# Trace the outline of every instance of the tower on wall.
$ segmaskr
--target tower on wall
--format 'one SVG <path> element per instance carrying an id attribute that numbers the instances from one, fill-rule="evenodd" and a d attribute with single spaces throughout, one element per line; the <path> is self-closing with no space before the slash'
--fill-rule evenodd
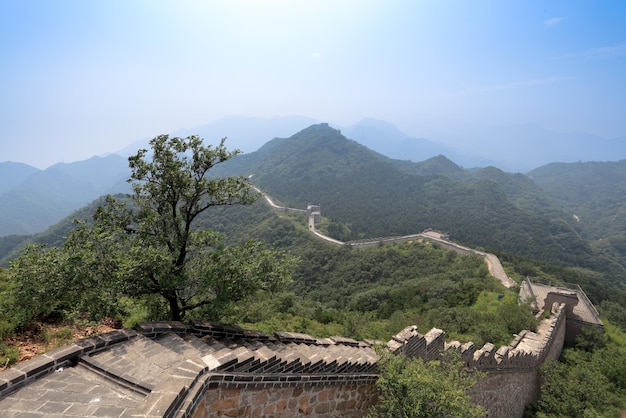
<path id="1" fill-rule="evenodd" d="M 319 223 L 321 219 L 321 212 L 320 205 L 316 205 L 310 204 L 307 207 L 307 212 L 309 217 L 312 215 L 314 217 L 314 221 L 315 223 Z"/>
<path id="2" fill-rule="evenodd" d="M 520 299 L 524 302 L 530 303 L 534 310 L 538 312 L 551 309 L 554 304 L 559 304 L 564 303 L 566 307 L 566 330 L 565 341 L 569 343 L 575 342 L 576 338 L 583 328 L 591 328 L 596 329 L 603 333 L 604 327 L 598 312 L 580 286 L 576 284 L 568 284 L 561 286 L 553 286 L 549 284 L 534 282 L 527 278 L 522 284 L 520 290 Z"/>

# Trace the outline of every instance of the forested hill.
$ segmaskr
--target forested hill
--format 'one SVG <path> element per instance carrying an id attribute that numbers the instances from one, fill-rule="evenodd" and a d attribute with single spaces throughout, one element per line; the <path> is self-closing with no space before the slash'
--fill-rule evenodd
<path id="1" fill-rule="evenodd" d="M 441 156 L 421 163 L 392 160 L 347 139 L 339 131 L 322 124 L 312 126 L 288 138 L 275 138 L 256 152 L 238 156 L 220 168 L 219 173 L 252 176 L 252 182 L 286 205 L 305 208 L 309 203 L 320 204 L 324 216 L 330 219 L 338 239 L 347 240 L 414 233 L 430 227 L 448 232 L 453 240 L 492 250 L 584 267 L 608 269 L 622 276 L 624 268 L 615 259 L 595 251 L 576 231 L 573 218 L 526 176 L 508 174 L 493 168 L 467 172 Z"/>
<path id="2" fill-rule="evenodd" d="M 600 250 L 614 255 L 622 260 L 626 260 L 626 159 L 616 162 L 555 163 L 533 170 L 529 174 L 538 185 L 557 200 L 564 207 L 571 212 L 582 235 L 590 241 L 592 245 Z"/>
<path id="3" fill-rule="evenodd" d="M 622 180 L 626 172 L 626 162 L 610 163 L 551 164 L 533 171 L 528 175 L 506 173 L 494 167 L 466 170 L 441 155 L 419 163 L 390 159 L 344 137 L 341 132 L 319 123 L 288 138 L 275 138 L 253 153 L 239 155 L 211 170 L 214 175 L 236 175 L 251 176 L 252 183 L 264 189 L 282 205 L 304 208 L 310 203 L 320 204 L 324 218 L 329 221 L 328 232 L 342 241 L 417 233 L 428 227 L 446 231 L 454 241 L 498 253 L 505 253 L 572 266 L 588 268 L 605 274 L 609 280 L 626 282 L 626 193 Z M 0 240 L 0 254 L 5 257 L 25 237 L 5 237 Z M 51 228 L 44 236 L 32 240 L 56 243 L 63 233 L 52 232 L 60 229 Z M 76 192 L 76 187 L 63 188 Z"/>
<path id="4" fill-rule="evenodd" d="M 56 164 L 45 170 L 39 170 L 22 164 L 8 163 L 0 163 L 0 179 L 8 179 L 0 190 L 0 237 L 15 234 L 25 235 L 45 231 L 50 225 L 60 221 L 74 211 L 105 194 L 131 190 L 126 182 L 129 172 L 127 160 L 117 155 L 110 155 L 106 157 L 94 157 L 84 161 Z"/>

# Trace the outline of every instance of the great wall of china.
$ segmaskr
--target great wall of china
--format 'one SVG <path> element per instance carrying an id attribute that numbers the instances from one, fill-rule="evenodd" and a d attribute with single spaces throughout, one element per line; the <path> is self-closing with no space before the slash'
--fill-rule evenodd
<path id="1" fill-rule="evenodd" d="M 377 355 L 372 342 L 339 337 L 319 338 L 304 334 L 284 332 L 269 334 L 228 325 L 202 322 L 154 322 L 89 338 L 58 348 L 8 369 L 0 374 L 0 409 L 6 417 L 29 416 L 73 416 L 170 417 L 259 416 L 362 417 L 376 401 Z M 566 340 L 574 338 L 582 326 L 603 328 L 597 313 L 580 288 L 560 288 L 533 283 L 527 280 L 521 284 L 520 297 L 534 303 L 541 319 L 536 331 L 522 330 L 507 346 L 497 347 L 489 343 L 477 348 L 473 343 L 446 342 L 444 330 L 433 329 L 422 336 L 415 326 L 408 326 L 384 345 L 392 352 L 434 360 L 445 350 L 456 350 L 468 368 L 487 372 L 469 392 L 472 399 L 486 408 L 489 417 L 522 417 L 526 405 L 537 399 L 539 391 L 539 368 L 546 360 L 558 358 Z M 484 257 L 492 274 L 507 287 L 518 286 L 505 273 L 496 256 L 455 244 L 433 231 L 402 237 L 387 238 L 357 243 L 344 243 L 325 236 L 315 229 L 315 221 L 320 216 L 319 207 L 306 210 L 281 207 L 264 197 L 274 209 L 308 214 L 310 231 L 334 245 L 351 245 L 359 248 L 404 240 L 421 239 L 433 241 L 450 250 Z"/>

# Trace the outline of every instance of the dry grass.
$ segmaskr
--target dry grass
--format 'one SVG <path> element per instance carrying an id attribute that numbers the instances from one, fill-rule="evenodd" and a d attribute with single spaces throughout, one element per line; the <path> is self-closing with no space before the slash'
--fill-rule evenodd
<path id="1" fill-rule="evenodd" d="M 4 341 L 6 345 L 20 351 L 17 359 L 17 363 L 28 360 L 49 350 L 55 348 L 65 345 L 77 340 L 90 337 L 120 328 L 119 324 L 112 320 L 105 320 L 101 323 L 96 325 L 83 326 L 75 324 L 66 323 L 56 324 L 37 324 L 18 335 L 7 337 Z M 4 364 L 0 364 L 0 372 L 8 367 Z"/>

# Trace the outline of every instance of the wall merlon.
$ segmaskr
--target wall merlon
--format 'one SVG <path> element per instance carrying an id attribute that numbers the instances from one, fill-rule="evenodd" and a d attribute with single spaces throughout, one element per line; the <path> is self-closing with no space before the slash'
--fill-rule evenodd
<path id="1" fill-rule="evenodd" d="M 386 345 L 386 347 L 390 352 L 395 353 L 400 353 L 401 351 L 400 349 L 402 348 L 404 344 L 392 339 Z"/>
<path id="2" fill-rule="evenodd" d="M 497 363 L 495 357 L 496 352 L 495 347 L 492 343 L 486 343 L 481 349 L 477 350 L 474 354 L 474 364 L 478 369 L 489 368 L 495 367 Z"/>
<path id="3" fill-rule="evenodd" d="M 497 359 L 500 364 L 504 361 L 508 360 L 508 356 L 510 348 L 507 346 L 501 346 L 496 352 L 496 359 Z"/>
<path id="4" fill-rule="evenodd" d="M 425 361 L 429 361 L 437 359 L 440 357 L 440 353 L 443 351 L 445 342 L 445 332 L 440 329 L 434 328 L 424 335 L 424 339 L 426 340 L 426 356 L 424 359 Z"/>
<path id="5" fill-rule="evenodd" d="M 113 415 L 128 417 L 155 417 L 203 418 L 220 414 L 224 416 L 364 416 L 369 406 L 375 404 L 379 354 L 372 347 L 378 343 L 341 337 L 318 338 L 296 332 L 279 332 L 268 334 L 231 325 L 197 321 L 189 323 L 160 321 L 140 324 L 134 330 L 119 330 L 82 340 L 51 351 L 0 373 L 0 411 L 6 412 L 11 407 L 24 407 L 22 388 L 30 389 L 36 397 L 39 389 L 26 387 L 48 377 L 73 379 L 74 373 L 88 373 L 89 379 L 103 379 L 127 393 L 125 412 Z M 478 349 L 473 342 L 445 341 L 445 332 L 435 327 L 422 336 L 415 326 L 406 327 L 385 344 L 388 350 L 429 361 L 440 359 L 442 350 L 455 350 L 469 368 L 485 372 L 468 393 L 474 401 L 485 407 L 489 417 L 522 417 L 525 406 L 537 399 L 540 383 L 539 368 L 548 359 L 558 359 L 572 321 L 581 319 L 568 317 L 567 300 L 573 299 L 567 292 L 561 301 L 556 301 L 549 306 L 551 315 L 538 322 L 536 331 L 524 330 L 513 336 L 510 344 L 497 347 L 490 342 Z M 67 396 L 57 380 L 55 385 L 45 381 L 46 390 L 59 389 L 57 397 Z M 121 402 L 119 394 L 103 392 L 117 403 Z M 93 385 L 84 385 L 87 392 Z"/>
<path id="6" fill-rule="evenodd" d="M 401 343 L 403 343 L 407 341 L 413 337 L 418 334 L 416 325 L 412 325 L 405 328 L 391 338 Z"/>

